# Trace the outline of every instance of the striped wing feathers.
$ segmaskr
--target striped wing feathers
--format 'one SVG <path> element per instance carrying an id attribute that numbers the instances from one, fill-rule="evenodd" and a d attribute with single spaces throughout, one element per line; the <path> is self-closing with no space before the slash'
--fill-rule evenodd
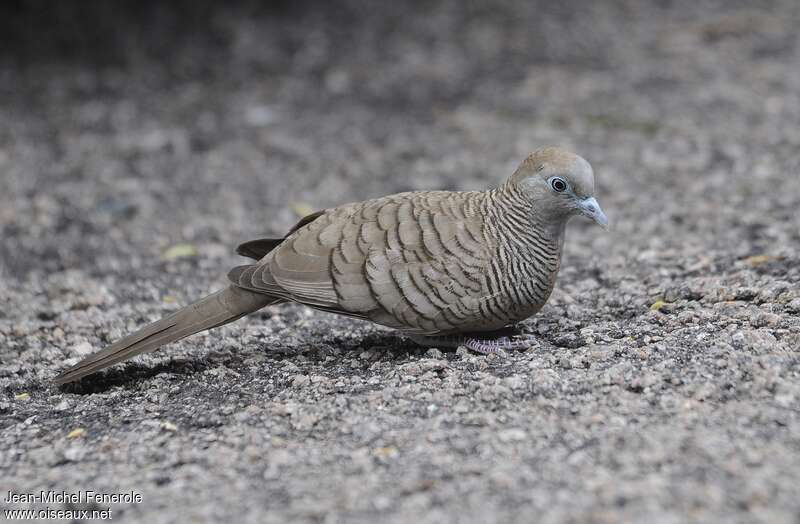
<path id="1" fill-rule="evenodd" d="M 481 193 L 426 192 L 401 194 L 329 210 L 295 231 L 282 243 L 256 264 L 235 269 L 229 274 L 234 283 L 249 289 L 262 291 L 326 310 L 363 318 L 412 333 L 432 334 L 463 330 L 465 325 L 485 323 L 480 312 L 481 299 L 489 294 L 486 274 L 493 247 L 491 239 L 487 237 L 479 209 Z"/>

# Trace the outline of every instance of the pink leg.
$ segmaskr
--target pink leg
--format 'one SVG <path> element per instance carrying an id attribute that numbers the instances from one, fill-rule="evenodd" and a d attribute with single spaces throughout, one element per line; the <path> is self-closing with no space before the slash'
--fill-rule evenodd
<path id="1" fill-rule="evenodd" d="M 528 335 L 521 335 L 516 337 L 502 336 L 495 338 L 488 338 L 466 337 L 462 345 L 473 351 L 484 354 L 501 354 L 506 351 L 522 350 L 530 347 L 535 338 Z"/>
<path id="2" fill-rule="evenodd" d="M 414 342 L 420 345 L 428 347 L 443 347 L 456 348 L 463 346 L 472 351 L 479 353 L 504 355 L 505 351 L 519 350 L 528 348 L 536 341 L 535 337 L 523 334 L 511 336 L 507 335 L 508 329 L 500 332 L 490 332 L 474 334 L 431 336 L 408 335 Z"/>

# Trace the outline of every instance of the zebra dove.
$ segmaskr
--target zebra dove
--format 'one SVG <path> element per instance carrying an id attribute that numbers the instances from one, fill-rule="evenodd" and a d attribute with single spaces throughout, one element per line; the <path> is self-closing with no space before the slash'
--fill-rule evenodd
<path id="1" fill-rule="evenodd" d="M 589 162 L 571 152 L 551 147 L 531 153 L 503 185 L 484 191 L 426 191 L 402 193 L 316 212 L 303 218 L 283 238 L 254 240 L 238 246 L 237 253 L 257 260 L 229 271 L 229 286 L 127 336 L 69 368 L 54 380 L 59 384 L 73 381 L 129 358 L 207 329 L 226 324 L 273 303 L 295 301 L 317 309 L 371 321 L 397 329 L 422 345 L 465 346 L 477 352 L 489 353 L 526 346 L 528 341 L 502 336 L 501 330 L 540 311 L 552 291 L 560 263 L 566 223 L 573 215 L 583 215 L 606 227 L 607 219 L 594 197 L 594 174 Z"/>

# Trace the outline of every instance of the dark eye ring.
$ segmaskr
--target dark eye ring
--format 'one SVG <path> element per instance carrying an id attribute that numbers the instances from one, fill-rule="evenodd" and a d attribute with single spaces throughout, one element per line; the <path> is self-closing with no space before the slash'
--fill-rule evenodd
<path id="1" fill-rule="evenodd" d="M 556 192 L 560 193 L 565 191 L 568 187 L 567 183 L 563 178 L 559 177 L 551 177 L 549 181 L 551 188 Z"/>

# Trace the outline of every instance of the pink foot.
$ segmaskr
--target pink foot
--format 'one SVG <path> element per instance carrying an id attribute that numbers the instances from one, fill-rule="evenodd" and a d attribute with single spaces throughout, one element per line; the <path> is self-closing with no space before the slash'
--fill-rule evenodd
<path id="1" fill-rule="evenodd" d="M 442 347 L 457 348 L 463 346 L 472 351 L 483 354 L 494 354 L 505 356 L 505 351 L 511 351 L 525 349 L 534 344 L 536 340 L 534 336 L 524 334 L 509 336 L 501 333 L 509 333 L 508 330 L 501 332 L 489 332 L 480 334 L 462 335 L 427 336 L 412 335 L 408 336 L 417 344 L 428 347 Z"/>

